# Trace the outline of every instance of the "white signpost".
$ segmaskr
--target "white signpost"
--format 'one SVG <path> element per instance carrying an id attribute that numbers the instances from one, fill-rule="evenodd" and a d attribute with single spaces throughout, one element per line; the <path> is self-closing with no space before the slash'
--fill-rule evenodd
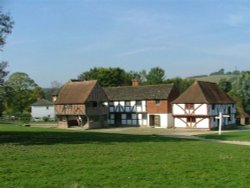
<path id="1" fill-rule="evenodd" d="M 223 117 L 227 118 L 231 116 L 227 115 L 222 115 L 222 112 L 219 112 L 219 116 L 218 116 L 214 118 L 219 119 L 219 125 L 218 134 L 221 135 L 222 129 L 222 125 Z"/>

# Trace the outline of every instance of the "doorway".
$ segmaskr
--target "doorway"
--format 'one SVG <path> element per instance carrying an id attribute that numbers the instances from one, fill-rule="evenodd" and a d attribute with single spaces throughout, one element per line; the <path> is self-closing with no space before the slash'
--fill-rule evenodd
<path id="1" fill-rule="evenodd" d="M 160 115 L 151 115 L 149 116 L 150 126 L 153 126 L 160 127 L 161 123 L 160 125 Z"/>

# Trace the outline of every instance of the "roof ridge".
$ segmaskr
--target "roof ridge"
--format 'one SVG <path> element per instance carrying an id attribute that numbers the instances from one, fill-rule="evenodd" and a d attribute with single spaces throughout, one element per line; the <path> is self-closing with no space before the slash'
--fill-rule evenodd
<path id="1" fill-rule="evenodd" d="M 125 86 L 117 86 L 103 87 L 106 88 L 125 88 L 126 87 L 131 88 L 146 87 L 153 87 L 166 85 L 167 86 L 173 86 L 174 84 L 175 83 L 171 83 L 167 84 L 163 83 L 161 84 L 157 84 L 149 85 L 145 85 L 131 86 L 133 85 Z"/>
<path id="2" fill-rule="evenodd" d="M 205 91 L 202 85 L 202 83 L 206 83 L 202 81 L 200 81 L 196 84 L 198 84 L 199 88 L 201 91 L 202 96 L 207 103 L 209 103 L 209 102 L 206 95 L 205 96 Z M 205 82 L 208 83 L 212 83 L 210 82 Z"/>

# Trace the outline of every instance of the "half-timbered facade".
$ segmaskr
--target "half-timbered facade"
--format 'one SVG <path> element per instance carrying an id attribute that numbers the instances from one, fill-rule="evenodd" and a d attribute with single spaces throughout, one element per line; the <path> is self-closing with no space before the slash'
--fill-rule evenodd
<path id="1" fill-rule="evenodd" d="M 219 126 L 219 121 L 216 117 L 218 116 L 220 111 L 225 115 L 229 115 L 229 117 L 224 117 L 222 121 L 223 126 L 231 125 L 235 124 L 236 120 L 236 109 L 235 102 L 220 88 L 214 83 L 198 81 L 196 81 L 182 94 L 178 98 L 172 102 L 173 107 L 174 125 L 175 127 L 192 128 L 204 128 L 211 129 L 215 128 Z"/>
<path id="2" fill-rule="evenodd" d="M 105 126 L 107 122 L 108 111 L 108 107 L 103 104 L 107 101 L 107 97 L 105 93 L 98 83 L 94 80 L 95 81 L 71 81 L 67 83 L 61 88 L 58 96 L 55 102 L 55 110 L 58 120 L 58 126 L 60 127 L 79 126 L 85 128 L 97 128 Z"/>
<path id="3" fill-rule="evenodd" d="M 173 120 L 171 106 L 171 101 L 178 97 L 179 93 L 175 86 L 172 84 L 150 85 L 146 86 L 140 86 L 137 84 L 133 84 L 133 86 L 116 87 L 112 87 L 104 88 L 109 100 L 108 107 L 109 105 L 109 117 L 108 122 L 112 125 L 122 125 L 143 126 L 147 126 L 160 127 L 165 128 L 173 126 Z"/>

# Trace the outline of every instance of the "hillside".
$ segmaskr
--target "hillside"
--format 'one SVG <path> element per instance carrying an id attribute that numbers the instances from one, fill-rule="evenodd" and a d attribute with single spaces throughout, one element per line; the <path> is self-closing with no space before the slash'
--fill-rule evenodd
<path id="1" fill-rule="evenodd" d="M 226 79 L 228 81 L 233 82 L 240 76 L 238 75 L 230 75 L 222 74 L 224 75 L 219 75 L 203 76 L 199 77 L 193 76 L 195 77 L 190 77 L 188 78 L 193 79 L 201 81 L 206 81 L 210 82 L 219 83 L 220 80 L 222 79 Z"/>

